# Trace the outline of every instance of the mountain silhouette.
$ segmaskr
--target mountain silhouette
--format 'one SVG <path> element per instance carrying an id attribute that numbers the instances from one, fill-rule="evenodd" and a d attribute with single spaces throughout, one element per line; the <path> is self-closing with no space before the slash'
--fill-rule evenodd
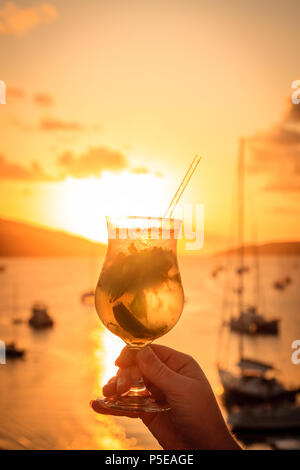
<path id="1" fill-rule="evenodd" d="M 101 243 L 93 242 L 85 238 L 64 232 L 41 227 L 6 219 L 0 219 L 0 256 L 4 257 L 19 256 L 92 256 L 103 255 L 106 251 L 106 245 Z"/>

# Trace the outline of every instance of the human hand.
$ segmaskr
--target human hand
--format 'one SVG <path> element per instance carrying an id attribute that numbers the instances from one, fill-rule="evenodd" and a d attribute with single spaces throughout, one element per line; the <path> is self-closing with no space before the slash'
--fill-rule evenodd
<path id="1" fill-rule="evenodd" d="M 101 402 L 96 400 L 91 403 L 92 408 L 98 413 L 141 418 L 150 431 L 164 449 L 241 449 L 230 433 L 225 423 L 209 383 L 200 367 L 192 357 L 164 346 L 154 344 L 141 350 L 136 354 L 125 346 L 115 364 L 120 367 L 117 377 L 112 378 L 103 388 L 103 394 L 108 397 L 128 391 L 139 370 L 142 375 L 148 388 L 155 397 L 161 401 L 165 400 L 171 408 L 169 412 L 147 413 L 133 413 L 114 410 L 105 407 Z"/>

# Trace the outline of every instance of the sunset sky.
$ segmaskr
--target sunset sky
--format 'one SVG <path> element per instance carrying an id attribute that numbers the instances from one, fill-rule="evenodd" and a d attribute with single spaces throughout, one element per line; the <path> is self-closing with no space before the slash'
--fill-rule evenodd
<path id="1" fill-rule="evenodd" d="M 300 240 L 299 194 L 300 187 L 300 106 L 291 103 L 291 83 L 300 77 L 300 0 L 277 1 L 203 0 L 92 0 L 0 1 L 0 77 L 7 85 L 7 105 L 0 105 L 0 217 L 14 219 L 65 230 L 103 241 L 105 237 L 104 215 L 116 211 L 136 215 L 162 215 L 195 153 L 204 157 L 181 202 L 203 203 L 205 207 L 205 234 L 207 251 L 222 249 L 228 242 L 232 205 L 236 191 L 237 140 L 242 134 L 250 139 L 247 148 L 247 241 L 253 241 L 253 226 L 257 225 L 259 241 Z"/>

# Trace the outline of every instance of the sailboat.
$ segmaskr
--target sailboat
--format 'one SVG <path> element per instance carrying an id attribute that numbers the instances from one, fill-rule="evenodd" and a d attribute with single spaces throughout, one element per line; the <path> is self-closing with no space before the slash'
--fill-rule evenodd
<path id="1" fill-rule="evenodd" d="M 239 255 L 240 259 L 238 268 L 236 270 L 239 281 L 239 285 L 236 291 L 239 301 L 239 314 L 237 317 L 233 316 L 229 319 L 228 325 L 231 330 L 239 333 L 252 335 L 267 334 L 277 335 L 279 330 L 279 319 L 269 319 L 260 313 L 259 314 L 257 306 L 253 305 L 246 307 L 243 302 L 244 286 L 244 274 L 249 271 L 249 266 L 245 265 L 244 258 L 244 221 L 245 217 L 244 198 L 244 182 L 245 174 L 244 166 L 245 142 L 242 138 L 239 145 L 238 168 L 239 197 L 238 214 L 239 248 Z M 258 250 L 257 248 L 255 253 L 256 263 L 257 291 L 259 288 L 259 273 Z"/>
<path id="2" fill-rule="evenodd" d="M 285 290 L 292 282 L 292 280 L 290 276 L 286 276 L 281 279 L 276 280 L 273 284 L 273 288 L 279 290 Z"/>
<path id="3" fill-rule="evenodd" d="M 239 371 L 238 375 L 220 366 L 218 369 L 219 376 L 224 390 L 224 401 L 228 408 L 237 404 L 239 405 L 261 403 L 280 402 L 284 400 L 293 402 L 297 394 L 300 393 L 300 388 L 288 389 L 274 376 L 275 370 L 272 365 L 264 362 L 242 357 L 237 364 Z"/>
<path id="4" fill-rule="evenodd" d="M 21 358 L 23 357 L 25 353 L 25 349 L 21 349 L 16 346 L 15 342 L 12 341 L 6 345 L 5 353 L 7 358 L 15 359 L 16 358 Z"/>
<path id="5" fill-rule="evenodd" d="M 39 302 L 35 302 L 37 303 L 34 303 L 31 309 L 32 314 L 28 321 L 29 324 L 32 328 L 37 329 L 42 329 L 49 328 L 53 327 L 54 323 L 54 321 L 50 315 L 49 315 L 47 306 L 44 304 Z"/>
<path id="6" fill-rule="evenodd" d="M 254 332 L 254 328 L 260 329 L 265 328 L 272 323 L 254 310 L 250 311 L 245 309 L 244 300 L 244 279 L 242 273 L 239 277 L 239 287 L 237 291 L 239 316 L 234 321 L 232 316 L 228 326 L 236 325 L 236 329 L 239 333 L 239 360 L 237 364 L 238 372 L 236 373 L 226 369 L 219 361 L 218 366 L 218 372 L 224 391 L 224 398 L 228 405 L 256 402 L 268 402 L 287 398 L 293 400 L 300 389 L 288 390 L 274 375 L 274 369 L 272 365 L 261 361 L 245 357 L 244 350 L 244 333 Z M 239 266 L 243 273 L 244 263 L 244 152 L 245 144 L 244 139 L 241 139 L 239 145 L 239 157 L 238 161 L 239 173 L 239 247 Z"/>
<path id="7" fill-rule="evenodd" d="M 237 318 L 232 316 L 229 321 L 229 325 L 231 330 L 236 332 L 241 333 L 252 335 L 264 334 L 277 335 L 279 330 L 279 319 L 273 319 L 267 320 L 263 315 L 259 314 L 256 306 L 250 306 L 242 311 Z"/>

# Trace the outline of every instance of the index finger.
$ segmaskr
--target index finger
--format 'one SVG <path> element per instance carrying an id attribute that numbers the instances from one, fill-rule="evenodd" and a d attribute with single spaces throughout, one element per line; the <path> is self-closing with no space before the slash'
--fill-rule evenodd
<path id="1" fill-rule="evenodd" d="M 163 362 L 171 369 L 176 372 L 193 378 L 202 378 L 203 373 L 200 367 L 194 359 L 190 356 L 184 353 L 175 350 L 166 346 L 156 344 L 152 344 L 150 347 L 160 359 Z M 126 368 L 132 366 L 136 361 L 136 355 L 139 350 L 130 348 L 131 347 L 126 346 L 122 351 L 120 355 L 117 359 L 115 363 L 118 367 L 122 368 Z"/>
<path id="2" fill-rule="evenodd" d="M 127 368 L 135 364 L 135 360 L 136 356 L 138 350 L 125 346 L 116 360 L 115 363 L 116 366 L 122 368 Z"/>

